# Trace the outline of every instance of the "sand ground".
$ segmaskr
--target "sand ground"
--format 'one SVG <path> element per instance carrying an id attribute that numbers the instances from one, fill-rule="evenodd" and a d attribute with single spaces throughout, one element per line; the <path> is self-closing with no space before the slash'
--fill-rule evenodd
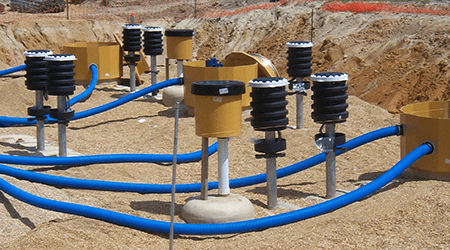
<path id="1" fill-rule="evenodd" d="M 345 72 L 373 72 L 365 77 L 355 77 L 349 82 L 351 95 L 348 100 L 350 117 L 345 123 L 337 125 L 337 132 L 345 133 L 348 140 L 371 131 L 400 123 L 397 106 L 420 101 L 446 99 L 449 73 L 446 46 L 447 36 L 441 37 L 448 19 L 429 16 L 334 13 L 321 13 L 317 26 L 314 68 L 318 70 L 341 70 Z M 256 232 L 236 234 L 203 236 L 175 235 L 174 249 L 448 249 L 450 245 L 449 181 L 427 178 L 418 178 L 408 171 L 374 194 L 346 207 L 318 217 Z M 78 216 L 48 211 L 28 205 L 0 192 L 0 249 L 160 249 L 169 247 L 169 237 L 164 234 L 145 232 Z M 135 153 L 167 154 L 173 151 L 174 110 L 156 100 L 140 98 L 118 108 L 87 118 L 70 122 L 67 132 L 68 148 L 84 155 Z M 208 23 L 190 19 L 180 23 L 176 27 L 194 25 L 196 32 L 194 54 L 200 59 L 216 55 L 219 59 L 234 49 L 259 53 L 268 56 L 285 76 L 285 54 L 284 40 L 297 39 L 308 32 L 307 23 L 309 9 L 280 8 L 280 19 L 273 21 L 266 19 L 262 29 L 251 25 L 254 20 L 269 13 L 257 10 L 251 14 L 212 20 Z M 0 36 L 3 68 L 15 66 L 23 60 L 23 50 L 45 46 L 60 51 L 63 43 L 90 40 L 108 41 L 119 28 L 113 28 L 114 22 L 80 21 L 71 22 L 46 20 L 26 21 L 2 26 L 6 36 Z M 97 207 L 156 220 L 170 221 L 170 194 L 151 194 L 119 193 L 58 188 L 29 182 L 2 175 L 3 179 L 28 192 L 47 198 Z M 265 183 L 231 190 L 251 200 L 254 206 L 257 219 L 317 204 L 322 201 L 313 197 L 325 197 L 325 163 L 278 180 L 278 201 L 292 205 L 272 211 L 267 210 Z M 339 156 L 337 162 L 337 188 L 352 191 L 375 179 L 400 160 L 400 137 L 395 136 L 373 142 Z M 125 164 L 103 164 L 84 166 L 13 166 L 41 173 L 78 178 L 128 182 L 170 184 L 172 173 L 170 164 L 129 163 Z M 250 124 L 250 111 L 242 111 L 242 133 L 229 140 L 230 179 L 265 173 L 265 159 L 256 159 L 251 138 L 262 138 L 265 134 L 253 130 Z M 286 129 L 282 133 L 287 140 L 286 156 L 277 159 L 277 167 L 281 168 L 299 162 L 319 153 L 313 139 L 321 127 L 311 120 L 311 91 L 305 99 L 305 129 Z M 21 72 L 7 77 L 0 77 L 0 114 L 4 116 L 27 117 L 26 108 L 34 106 L 34 93 L 25 89 L 25 75 Z M 127 90 L 112 83 L 98 85 L 87 101 L 73 106 L 76 112 L 90 109 L 117 99 L 127 94 Z M 184 113 L 180 119 L 178 153 L 192 152 L 201 149 L 201 138 L 195 134 L 195 118 Z M 192 183 L 200 181 L 200 162 L 178 164 L 177 183 Z M 20 140 L 11 142 L 5 138 L 0 141 L 0 153 L 10 155 L 32 155 L 35 147 L 24 146 Z M 16 134 L 35 137 L 35 127 L 0 127 L 0 136 Z M 200 193 L 176 194 L 176 222 L 184 223 L 179 216 L 186 201 Z M 57 147 L 57 125 L 45 125 L 46 141 Z M 295 96 L 288 96 L 290 127 L 295 125 Z M 210 157 L 210 180 L 217 179 L 217 153 Z M 78 32 L 92 28 L 92 33 L 65 32 L 66 26 Z M 249 45 L 250 37 L 268 41 Z M 50 97 L 47 105 L 56 106 L 56 97 Z M 149 85 L 149 75 L 142 75 L 145 81 L 141 88 Z M 237 23 L 242 23 L 242 27 L 236 26 L 233 32 L 227 29 Z M 221 36 L 214 36 L 220 29 L 228 40 Z M 170 22 L 162 22 L 163 26 L 176 26 Z M 273 36 L 260 30 L 267 29 L 273 32 Z M 418 58 L 420 53 L 428 55 L 425 59 Z M 397 92 L 402 97 L 391 101 Z M 76 94 L 85 89 L 78 85 Z M 300 21 L 292 20 L 291 16 L 298 16 Z M 65 36 L 52 36 L 54 32 Z"/>

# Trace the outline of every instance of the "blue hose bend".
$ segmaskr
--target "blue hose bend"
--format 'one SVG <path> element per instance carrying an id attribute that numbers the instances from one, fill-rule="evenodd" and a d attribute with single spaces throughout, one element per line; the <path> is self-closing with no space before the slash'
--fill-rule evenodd
<path id="1" fill-rule="evenodd" d="M 20 156 L 0 155 L 0 163 L 24 165 L 42 166 L 57 165 L 61 166 L 80 165 L 100 164 L 111 163 L 173 163 L 173 154 L 107 154 L 105 155 L 77 156 L 69 157 L 38 157 Z M 177 154 L 177 163 L 185 163 L 200 160 L 202 151 L 201 150 L 190 153 Z M 217 151 L 217 141 L 207 148 L 210 155 Z"/>
<path id="2" fill-rule="evenodd" d="M 49 175 L 18 169 L 2 165 L 0 165 L 0 173 L 22 179 L 49 185 L 71 188 L 109 191 L 124 192 L 151 193 L 171 193 L 171 185 L 167 184 L 154 184 L 134 183 L 114 182 L 93 180 L 79 179 Z M 348 151 L 371 141 L 385 137 L 399 134 L 399 130 L 398 126 L 393 126 L 376 130 L 355 138 L 342 145 L 342 147 L 347 147 Z M 302 171 L 325 161 L 325 154 L 321 153 L 303 161 L 281 169 L 277 170 L 277 177 L 280 178 Z M 50 165 L 60 165 L 64 164 L 64 159 L 68 160 L 77 157 L 60 158 L 54 159 L 29 157 L 9 156 L 0 156 L 0 162 L 4 163 L 28 165 L 34 165 L 40 161 L 47 163 L 53 163 Z M 230 180 L 230 187 L 235 188 L 258 184 L 266 181 L 266 173 L 240 178 Z M 177 184 L 176 189 L 178 193 L 199 192 L 201 187 L 201 183 L 193 183 L 191 184 Z M 215 189 L 219 186 L 217 182 L 210 182 L 207 186 L 211 189 Z M 81 161 L 71 161 L 72 165 L 81 164 Z M 213 149 L 211 145 L 209 150 L 217 150 L 217 143 Z M 344 152 L 338 151 L 337 154 L 341 154 Z M 88 162 L 84 160 L 84 165 Z"/>
<path id="3" fill-rule="evenodd" d="M 75 113 L 74 118 L 71 120 L 76 120 L 101 113 L 119 106 L 138 98 L 160 89 L 165 88 L 170 86 L 179 85 L 181 81 L 180 77 L 175 79 L 170 79 L 154 85 L 152 85 L 136 92 L 127 95 L 119 99 L 103 105 L 92 109 Z"/>
<path id="4" fill-rule="evenodd" d="M 77 103 L 85 98 L 91 94 L 95 88 L 98 82 L 98 69 L 96 65 L 95 64 L 91 64 L 89 67 L 90 70 L 92 74 L 91 81 L 87 89 L 86 89 L 81 93 L 74 97 L 70 99 L 70 105 L 73 105 Z"/>
<path id="5" fill-rule="evenodd" d="M 15 67 L 9 69 L 3 70 L 0 71 L 0 76 L 2 76 L 13 73 L 20 71 L 25 70 L 26 66 L 25 64 L 23 65 L 22 65 Z"/>
<path id="6" fill-rule="evenodd" d="M 73 120 L 81 119 L 90 116 L 98 114 L 119 106 L 147 94 L 169 86 L 179 85 L 181 82 L 181 78 L 177 78 L 168 80 L 152 85 L 141 90 L 130 94 L 119 99 L 95 108 L 88 110 L 75 113 Z M 7 127 L 17 125 L 35 125 L 36 121 L 35 121 L 34 117 L 23 118 L 13 117 L 0 116 L 0 127 Z M 56 123 L 58 120 L 48 117 L 45 123 Z"/>
<path id="7" fill-rule="evenodd" d="M 174 231 L 176 234 L 197 235 L 211 235 L 241 233 L 266 229 L 296 222 L 331 212 L 337 209 L 341 208 L 361 199 L 375 192 L 387 184 L 391 181 L 422 156 L 428 154 L 432 151 L 432 147 L 427 144 L 423 144 L 411 152 L 385 173 L 370 183 L 344 195 L 338 197 L 313 206 L 286 213 L 263 218 L 231 223 L 213 224 L 194 224 L 174 223 Z M 4 192 L 17 199 L 34 206 L 49 210 L 82 216 L 136 229 L 160 233 L 169 233 L 170 223 L 148 219 L 107 210 L 88 206 L 52 200 L 36 196 L 19 189 L 0 178 L 0 189 Z"/>

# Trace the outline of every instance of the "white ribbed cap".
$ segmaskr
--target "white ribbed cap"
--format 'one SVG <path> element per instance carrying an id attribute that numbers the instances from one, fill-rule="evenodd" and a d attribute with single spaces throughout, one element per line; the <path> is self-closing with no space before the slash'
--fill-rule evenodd
<path id="1" fill-rule="evenodd" d="M 161 27 L 144 27 L 143 30 L 145 32 L 162 32 L 165 30 Z"/>
<path id="2" fill-rule="evenodd" d="M 288 42 L 287 45 L 288 48 L 311 48 L 313 47 L 313 43 L 312 42 L 298 41 L 291 41 L 293 42 Z"/>
<path id="3" fill-rule="evenodd" d="M 347 81 L 348 79 L 348 74 L 339 72 L 325 72 L 321 73 L 313 74 L 310 79 L 314 82 L 328 82 Z"/>
<path id="4" fill-rule="evenodd" d="M 24 53 L 25 57 L 45 57 L 49 55 L 53 54 L 53 52 L 49 50 L 31 50 L 29 51 L 25 51 Z"/>
<path id="5" fill-rule="evenodd" d="M 123 29 L 142 29 L 142 25 L 140 24 L 126 24 L 122 25 Z"/>
<path id="6" fill-rule="evenodd" d="M 55 55 L 50 55 L 46 56 L 44 60 L 49 61 L 73 61 L 78 59 L 73 55 L 71 54 L 53 54 Z"/>
<path id="7" fill-rule="evenodd" d="M 249 87 L 258 88 L 269 88 L 280 87 L 288 85 L 289 83 L 287 79 L 279 77 L 261 77 L 249 81 Z"/>

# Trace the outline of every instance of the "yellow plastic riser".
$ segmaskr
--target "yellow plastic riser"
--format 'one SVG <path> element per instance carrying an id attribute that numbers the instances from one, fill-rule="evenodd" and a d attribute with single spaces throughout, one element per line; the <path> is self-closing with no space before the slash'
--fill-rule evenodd
<path id="1" fill-rule="evenodd" d="M 121 78 L 123 73 L 123 61 L 121 57 L 121 52 L 120 47 L 117 43 L 111 42 L 87 42 L 83 43 L 79 43 L 65 44 L 63 48 L 64 53 L 75 55 L 78 60 L 74 61 L 75 67 L 75 80 L 80 81 L 90 81 L 92 77 L 91 71 L 89 69 L 90 64 L 96 64 L 98 68 L 98 74 L 99 80 L 113 80 Z"/>
<path id="2" fill-rule="evenodd" d="M 191 59 L 192 58 L 193 50 L 193 46 L 192 37 L 176 37 L 166 36 L 166 40 L 167 56 L 168 59 L 187 60 Z"/>
<path id="3" fill-rule="evenodd" d="M 251 98 L 250 95 L 251 89 L 248 85 L 250 80 L 257 78 L 258 71 L 258 67 L 256 63 L 251 63 L 238 65 L 219 67 L 206 67 L 206 61 L 193 61 L 184 63 L 183 67 L 184 81 L 185 79 L 184 88 L 184 103 L 189 107 L 194 107 L 195 100 L 195 96 L 191 94 L 191 83 L 199 81 L 222 80 L 235 80 L 244 82 L 246 86 L 246 91 L 242 96 L 242 107 L 250 107 Z"/>
<path id="4" fill-rule="evenodd" d="M 241 132 L 241 114 L 242 110 L 241 101 L 241 95 L 223 96 L 207 96 L 195 95 L 195 113 L 196 135 L 203 137 L 222 138 L 226 138 L 239 135 Z"/>
<path id="5" fill-rule="evenodd" d="M 431 173 L 449 175 L 450 173 L 450 121 L 449 117 L 450 107 L 449 102 L 427 102 L 408 105 L 401 109 L 400 122 L 405 125 L 405 134 L 401 138 L 401 156 L 402 158 L 425 141 L 431 141 L 435 146 L 435 150 L 433 154 L 424 156 L 413 164 L 411 167 L 418 170 Z"/>

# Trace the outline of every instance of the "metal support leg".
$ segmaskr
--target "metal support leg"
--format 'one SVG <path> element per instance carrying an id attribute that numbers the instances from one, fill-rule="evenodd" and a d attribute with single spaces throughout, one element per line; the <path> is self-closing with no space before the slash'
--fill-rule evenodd
<path id="1" fill-rule="evenodd" d="M 135 92 L 136 90 L 136 65 L 134 64 L 130 64 L 130 90 L 131 92 Z"/>
<path id="2" fill-rule="evenodd" d="M 327 152 L 326 153 L 326 198 L 334 198 L 336 195 L 336 173 L 335 166 L 336 162 L 335 160 L 336 154 L 334 149 Z M 325 124 L 325 131 L 326 137 L 330 137 L 334 138 L 335 136 L 335 124 L 330 123 L 332 124 Z"/>
<path id="3" fill-rule="evenodd" d="M 208 198 L 208 150 L 208 138 L 206 137 L 202 137 L 202 161 L 201 180 L 201 199 L 203 200 L 207 200 Z"/>
<path id="4" fill-rule="evenodd" d="M 302 92 L 297 92 L 296 95 L 296 111 L 297 115 L 296 120 L 296 128 L 298 129 L 302 129 L 303 127 L 303 96 Z"/>
<path id="5" fill-rule="evenodd" d="M 165 68 L 166 80 L 169 80 L 170 78 L 170 72 L 169 67 L 170 63 L 169 60 L 171 59 L 167 58 L 165 60 Z"/>
<path id="6" fill-rule="evenodd" d="M 66 124 L 67 123 L 58 121 L 58 131 L 59 151 L 59 156 L 62 157 L 66 157 L 67 155 L 67 150 L 66 131 Z M 66 100 L 65 96 L 58 96 L 57 99 L 57 103 L 58 107 L 57 108 L 59 112 L 64 112 L 65 110 Z"/>
<path id="7" fill-rule="evenodd" d="M 177 63 L 177 77 L 179 78 L 183 77 L 183 60 L 178 60 Z"/>
<path id="8" fill-rule="evenodd" d="M 37 150 L 40 151 L 45 150 L 45 142 L 44 123 L 44 118 L 42 117 L 38 117 L 36 121 L 37 135 Z M 43 102 L 44 102 L 43 91 L 41 90 L 37 90 L 36 93 L 36 107 L 37 109 L 41 109 L 44 107 Z"/>
<path id="9" fill-rule="evenodd" d="M 226 196 L 230 194 L 229 181 L 229 172 L 228 151 L 228 139 L 219 138 L 218 141 L 218 165 L 219 163 L 218 170 L 218 194 L 221 196 Z"/>
<path id="10" fill-rule="evenodd" d="M 151 55 L 151 79 L 152 85 L 159 83 L 157 81 L 157 60 L 156 55 Z M 156 96 L 158 92 L 159 91 L 154 91 L 153 93 L 152 91 L 152 96 Z"/>
<path id="11" fill-rule="evenodd" d="M 277 208 L 277 186 L 276 161 L 276 157 L 269 157 L 267 158 L 266 159 L 266 165 L 267 185 L 268 207 L 271 211 Z M 265 134 L 265 139 L 269 144 L 270 142 L 271 141 L 275 142 L 275 131 L 266 131 Z"/>
<path id="12" fill-rule="evenodd" d="M 304 123 L 303 118 L 303 94 L 305 90 L 304 87 L 303 78 L 299 77 L 296 78 L 297 84 L 297 88 L 295 88 L 296 92 L 296 129 L 301 129 L 305 126 L 302 124 Z"/>

